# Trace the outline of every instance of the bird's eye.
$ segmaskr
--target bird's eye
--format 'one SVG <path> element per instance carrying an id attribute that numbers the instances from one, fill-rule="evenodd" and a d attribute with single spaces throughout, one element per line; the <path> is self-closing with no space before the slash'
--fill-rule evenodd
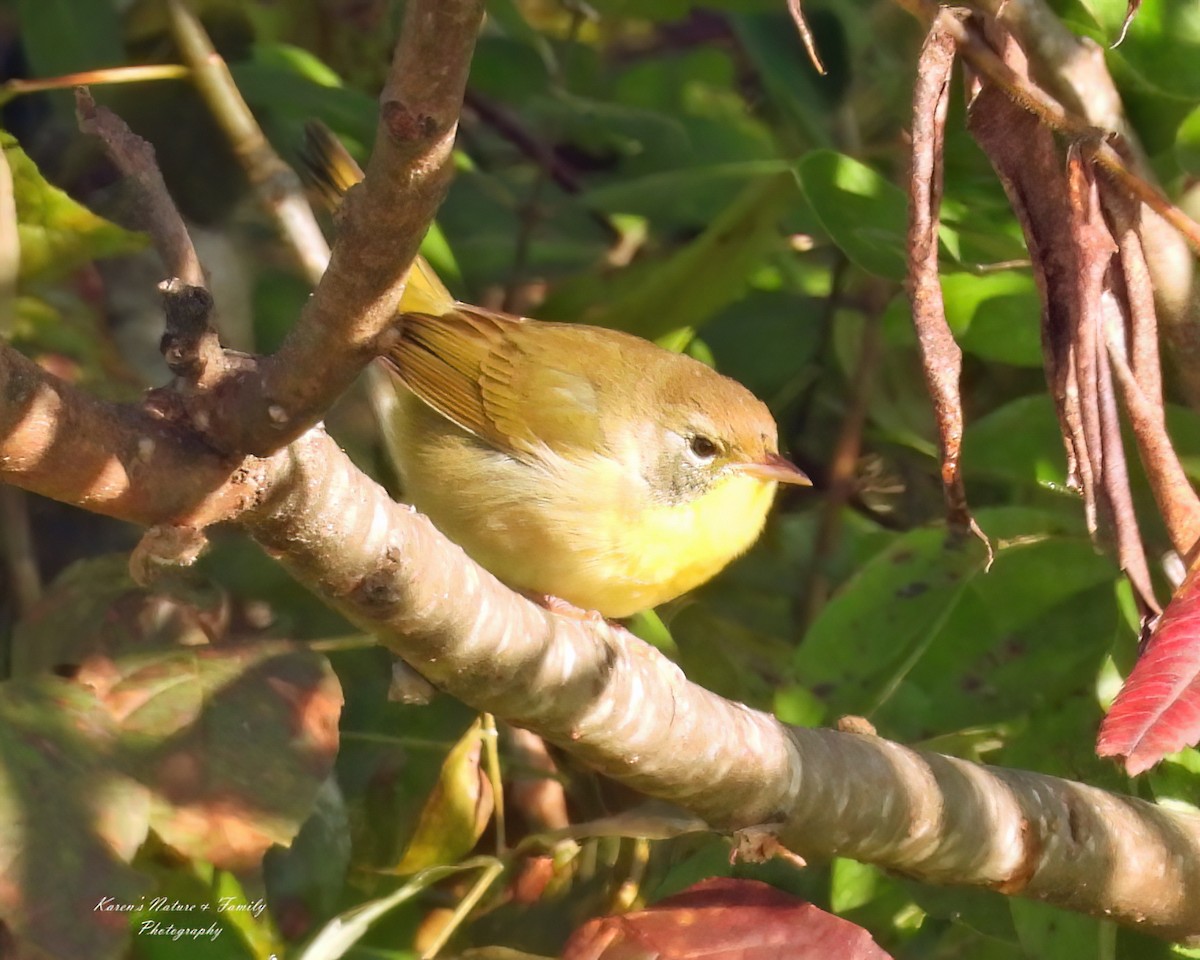
<path id="1" fill-rule="evenodd" d="M 689 449 L 694 456 L 701 460 L 711 460 L 718 454 L 718 447 L 715 441 L 708 437 L 703 435 L 695 435 L 690 438 L 689 443 Z"/>

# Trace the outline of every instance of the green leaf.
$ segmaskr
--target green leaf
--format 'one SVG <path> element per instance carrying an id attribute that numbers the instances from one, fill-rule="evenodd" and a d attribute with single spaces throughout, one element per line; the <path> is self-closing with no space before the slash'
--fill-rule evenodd
<path id="1" fill-rule="evenodd" d="M 1115 945 L 1115 925 L 1063 909 L 1024 899 L 1010 898 L 1009 904 L 1020 943 L 1030 957 L 1064 956 L 1069 957 L 1093 957 L 1112 956 Z"/>
<path id="2" fill-rule="evenodd" d="M 806 154 L 797 165 L 797 175 L 804 194 L 828 235 L 852 262 L 871 273 L 896 281 L 902 281 L 906 274 L 907 202 L 904 192 L 870 167 L 848 156 L 828 150 L 817 150 Z"/>
<path id="3" fill-rule="evenodd" d="M 13 632 L 12 667 L 15 675 L 28 675 L 81 664 L 94 655 L 115 659 L 125 655 L 207 644 L 221 632 L 228 598 L 220 591 L 199 580 L 158 585 L 153 591 L 137 585 L 130 576 L 128 554 L 110 554 L 78 561 L 62 572 Z"/>
<path id="4" fill-rule="evenodd" d="M 1120 46 L 1106 51 L 1110 67 L 1120 80 L 1125 73 L 1131 76 L 1137 85 L 1168 97 L 1195 101 L 1200 95 L 1200 76 L 1194 68 L 1200 53 L 1200 12 L 1194 4 L 1167 2 L 1143 3 L 1138 9 Z M 1126 0 L 1081 0 L 1081 4 L 1093 17 L 1098 29 L 1080 25 L 1105 47 L 1109 47 L 1120 35 L 1127 8 Z"/>
<path id="5" fill-rule="evenodd" d="M 311 67 L 292 58 L 281 56 L 279 50 L 268 46 L 261 51 L 256 47 L 256 60 L 230 64 L 230 69 L 239 90 L 249 105 L 269 119 L 269 126 L 284 149 L 291 149 L 302 140 L 303 125 L 312 118 L 319 118 L 338 134 L 364 146 L 373 142 L 377 120 L 377 105 L 374 99 L 359 91 L 326 83 L 327 75 L 322 74 L 321 83 L 313 79 Z"/>
<path id="6" fill-rule="evenodd" d="M 1066 459 L 1058 421 L 1050 397 L 1042 393 L 1015 399 L 968 425 L 964 435 L 962 465 L 968 476 L 988 476 L 1026 484 L 1032 483 L 1050 490 L 1066 493 Z"/>
<path id="7" fill-rule="evenodd" d="M 749 276 L 769 251 L 780 245 L 779 219 L 795 192 L 791 176 L 778 175 L 753 182 L 698 238 L 654 269 L 646 281 L 607 306 L 598 316 L 589 317 L 589 322 L 626 330 L 652 340 L 680 327 L 698 327 L 741 294 Z"/>
<path id="8" fill-rule="evenodd" d="M 139 250 L 146 245 L 146 238 L 141 234 L 130 232 L 97 216 L 45 180 L 11 134 L 0 130 L 0 142 L 13 175 L 20 248 L 20 279 L 23 283 L 36 278 L 50 278 L 62 275 L 95 259 Z"/>
<path id="9" fill-rule="evenodd" d="M 790 171 L 793 165 L 788 161 L 775 159 L 762 159 L 715 164 L 657 172 L 634 178 L 624 178 L 588 190 L 583 196 L 584 201 L 594 208 L 615 213 L 629 213 L 668 220 L 686 220 L 692 195 L 702 196 L 733 187 L 740 187 L 764 177 Z"/>
<path id="10" fill-rule="evenodd" d="M 341 689 L 323 656 L 284 640 L 195 648 L 86 664 L 79 679 L 92 683 L 119 719 L 125 769 L 153 790 L 153 828 L 164 841 L 186 855 L 237 870 L 259 862 L 272 843 L 289 844 L 311 810 L 319 786 L 331 770 L 337 752 Z"/>
<path id="11" fill-rule="evenodd" d="M 927 736 L 1010 716 L 1031 693 L 1021 671 L 1030 657 L 1022 634 L 1060 605 L 1117 576 L 1111 561 L 1096 555 L 1088 540 L 1053 515 L 1014 508 L 997 508 L 978 512 L 978 521 L 996 545 L 995 565 L 985 573 L 985 552 L 977 540 L 949 541 L 943 529 L 920 529 L 903 535 L 859 572 L 826 606 L 799 647 L 794 663 L 798 678 L 825 700 L 833 713 L 879 713 L 879 726 L 906 738 Z M 1078 678 L 1079 663 L 1098 659 L 1108 646 L 1108 633 L 1097 636 L 1093 624 L 1116 613 L 1093 599 L 1081 600 L 1064 613 L 1065 623 L 1082 622 L 1088 625 L 1055 646 L 1052 659 L 1037 672 L 1046 686 Z"/>
<path id="12" fill-rule="evenodd" d="M 1040 368 L 1042 361 L 1040 298 L 1032 275 L 1027 271 L 1003 271 L 980 276 L 964 273 L 942 274 L 941 281 L 947 319 L 961 348 L 986 360 Z"/>
<path id="13" fill-rule="evenodd" d="M 1176 157 L 1182 169 L 1193 177 L 1200 176 L 1200 106 L 1188 113 L 1176 132 L 1175 149 Z"/>
<path id="14" fill-rule="evenodd" d="M 22 44 L 38 77 L 48 77 L 120 64 L 125 59 L 117 5 L 110 0 L 18 0 Z"/>

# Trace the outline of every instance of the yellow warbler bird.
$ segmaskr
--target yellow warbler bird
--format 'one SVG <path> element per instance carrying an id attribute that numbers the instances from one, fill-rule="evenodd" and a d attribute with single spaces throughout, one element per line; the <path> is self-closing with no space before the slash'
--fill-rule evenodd
<path id="1" fill-rule="evenodd" d="M 741 385 L 697 361 L 628 334 L 608 329 L 519 318 L 455 302 L 425 261 L 417 259 L 400 306 L 399 339 L 383 359 L 394 373 L 400 399 L 391 424 L 405 494 L 450 538 L 509 586 L 618 619 L 658 605 L 704 583 L 752 545 L 761 531 L 778 482 L 808 485 L 808 477 L 778 453 L 776 424 L 766 406 Z M 306 160 L 309 175 L 331 203 L 361 177 L 361 171 L 326 128 L 310 124 Z"/>

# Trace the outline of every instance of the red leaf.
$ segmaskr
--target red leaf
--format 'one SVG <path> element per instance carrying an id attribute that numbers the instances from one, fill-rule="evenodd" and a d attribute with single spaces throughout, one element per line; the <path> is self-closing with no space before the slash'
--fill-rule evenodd
<path id="1" fill-rule="evenodd" d="M 889 960 L 889 955 L 876 945 L 867 931 L 773 887 L 757 881 L 716 878 L 702 882 L 647 909 L 619 916 L 593 919 L 576 931 L 562 953 L 563 960 L 629 960 L 651 956 L 666 960 L 878 960 Z"/>
<path id="2" fill-rule="evenodd" d="M 1138 661 L 1101 726 L 1097 747 L 1098 756 L 1125 757 L 1125 769 L 1132 776 L 1149 769 L 1165 755 L 1200 742 L 1200 575 L 1198 567 L 1183 582 L 1162 615 Z"/>

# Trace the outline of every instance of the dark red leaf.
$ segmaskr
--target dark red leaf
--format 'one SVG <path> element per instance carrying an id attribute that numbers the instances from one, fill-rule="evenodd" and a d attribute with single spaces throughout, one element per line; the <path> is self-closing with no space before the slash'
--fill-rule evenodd
<path id="1" fill-rule="evenodd" d="M 1195 568 L 1182 583 L 1164 612 L 1138 661 L 1101 726 L 1097 748 L 1099 756 L 1124 757 L 1127 773 L 1135 775 L 1148 769 L 1168 754 L 1200 742 L 1200 572 Z"/>
<path id="2" fill-rule="evenodd" d="M 889 955 L 876 945 L 867 931 L 778 889 L 757 881 L 715 878 L 700 883 L 645 910 L 590 921 L 574 933 L 562 954 L 563 960 L 633 960 L 650 956 L 665 960 L 871 960 L 888 960 Z"/>

